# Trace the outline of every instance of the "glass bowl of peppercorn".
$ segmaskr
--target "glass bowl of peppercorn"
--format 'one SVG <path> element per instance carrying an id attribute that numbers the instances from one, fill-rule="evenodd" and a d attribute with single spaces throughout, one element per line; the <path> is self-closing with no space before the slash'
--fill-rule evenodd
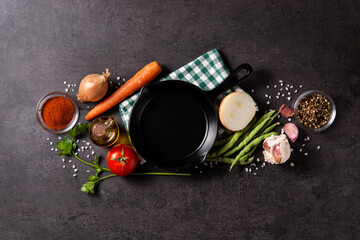
<path id="1" fill-rule="evenodd" d="M 336 107 L 334 102 L 332 98 L 328 95 L 318 90 L 309 90 L 300 95 L 297 99 L 294 105 L 295 118 L 299 125 L 306 129 L 314 130 L 312 131 L 316 132 L 320 132 L 328 128 L 333 122 L 335 118 L 336 114 Z"/>
<path id="2" fill-rule="evenodd" d="M 64 133 L 70 130 L 76 123 L 78 119 L 79 115 L 79 110 L 77 105 L 75 101 L 67 94 L 60 92 L 52 92 L 42 97 L 37 104 L 36 109 L 36 117 L 41 127 L 45 130 L 51 133 L 60 134 Z"/>

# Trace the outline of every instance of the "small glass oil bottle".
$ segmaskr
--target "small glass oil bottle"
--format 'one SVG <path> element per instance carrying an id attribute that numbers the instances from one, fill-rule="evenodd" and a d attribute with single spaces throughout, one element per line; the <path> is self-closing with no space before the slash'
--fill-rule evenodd
<path id="1" fill-rule="evenodd" d="M 103 147 L 108 147 L 114 144 L 118 139 L 120 134 L 118 125 L 117 124 L 114 117 L 100 116 L 93 120 L 89 127 L 89 137 L 92 142 L 98 146 Z"/>

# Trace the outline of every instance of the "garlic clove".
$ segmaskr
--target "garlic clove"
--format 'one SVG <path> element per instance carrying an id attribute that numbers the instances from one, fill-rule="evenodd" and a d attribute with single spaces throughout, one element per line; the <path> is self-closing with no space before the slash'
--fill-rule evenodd
<path id="1" fill-rule="evenodd" d="M 294 114 L 294 110 L 290 107 L 284 104 L 280 107 L 280 114 L 284 117 L 288 117 L 286 118 L 293 116 Z"/>
<path id="2" fill-rule="evenodd" d="M 270 147 L 268 143 L 268 141 L 264 140 L 263 144 L 263 148 L 267 151 L 270 151 Z"/>
<path id="3" fill-rule="evenodd" d="M 292 123 L 286 123 L 283 128 L 284 131 L 289 138 L 292 142 L 295 142 L 297 138 L 299 133 L 298 129 L 296 125 Z"/>
<path id="4" fill-rule="evenodd" d="M 282 159 L 282 153 L 281 155 L 280 144 L 282 143 L 280 143 L 274 147 L 272 155 L 273 155 L 274 159 L 277 164 L 281 163 Z"/>

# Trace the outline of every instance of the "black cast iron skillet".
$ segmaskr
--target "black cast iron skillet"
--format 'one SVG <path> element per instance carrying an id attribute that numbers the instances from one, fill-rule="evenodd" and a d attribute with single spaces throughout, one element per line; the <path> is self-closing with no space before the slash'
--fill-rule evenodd
<path id="1" fill-rule="evenodd" d="M 184 81 L 176 80 L 169 80 L 146 85 L 141 89 L 139 97 L 133 107 L 130 118 L 129 127 L 130 136 L 132 143 L 139 154 L 146 160 L 151 162 L 159 167 L 171 169 L 176 169 L 199 164 L 204 161 L 215 140 L 217 132 L 218 120 L 217 113 L 213 105 L 217 96 L 240 82 L 251 74 L 253 68 L 248 64 L 241 64 L 219 85 L 211 91 L 204 91 L 192 84 Z M 242 70 L 246 71 L 245 75 L 237 79 L 237 74 Z"/>

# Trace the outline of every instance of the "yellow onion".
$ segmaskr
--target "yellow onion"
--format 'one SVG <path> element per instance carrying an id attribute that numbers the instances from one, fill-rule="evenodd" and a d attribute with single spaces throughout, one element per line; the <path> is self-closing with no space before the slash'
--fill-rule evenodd
<path id="1" fill-rule="evenodd" d="M 82 79 L 79 86 L 79 90 L 77 96 L 78 100 L 82 102 L 94 102 L 98 101 L 104 97 L 105 96 L 108 89 L 108 82 L 107 80 L 110 75 L 109 69 L 105 68 L 105 73 L 99 74 L 92 74 L 88 75 Z"/>

